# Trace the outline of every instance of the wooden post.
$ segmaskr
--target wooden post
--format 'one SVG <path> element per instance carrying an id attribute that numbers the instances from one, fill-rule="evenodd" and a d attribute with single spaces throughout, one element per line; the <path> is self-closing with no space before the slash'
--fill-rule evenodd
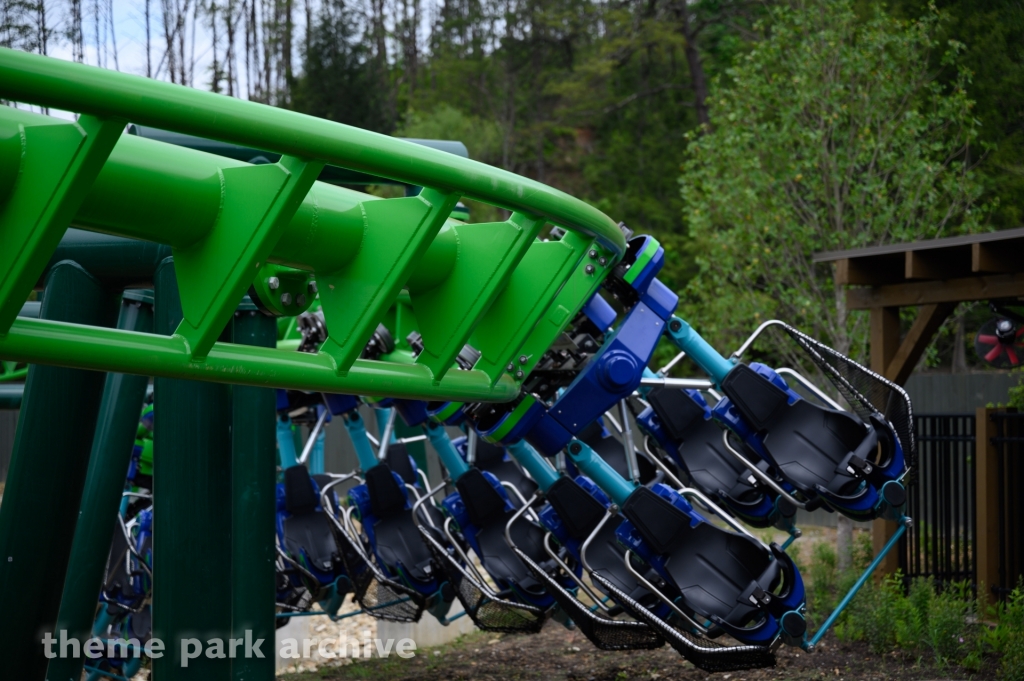
<path id="1" fill-rule="evenodd" d="M 999 569 L 999 526 L 998 487 L 1000 483 L 998 475 L 997 449 L 991 440 L 995 435 L 993 422 L 990 416 L 996 409 L 979 407 L 976 412 L 976 517 L 975 578 L 978 585 L 978 598 L 985 603 L 992 603 L 995 599 L 991 588 L 1000 586 Z"/>
<path id="2" fill-rule="evenodd" d="M 882 307 L 870 309 L 870 339 L 871 369 L 884 377 L 887 369 L 899 350 L 900 346 L 900 320 L 898 307 Z M 872 545 L 875 555 L 879 553 L 896 530 L 896 522 L 877 518 L 872 524 Z M 882 575 L 895 573 L 899 566 L 898 550 L 892 550 L 880 564 L 875 574 Z M 882 408 L 886 405 L 875 405 Z"/>

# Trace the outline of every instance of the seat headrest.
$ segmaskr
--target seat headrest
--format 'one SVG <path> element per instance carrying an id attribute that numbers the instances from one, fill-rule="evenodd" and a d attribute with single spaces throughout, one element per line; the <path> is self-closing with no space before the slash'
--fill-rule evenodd
<path id="1" fill-rule="evenodd" d="M 387 518 L 404 510 L 407 498 L 388 465 L 382 463 L 375 466 L 365 473 L 365 479 L 370 498 L 371 509 L 374 515 L 381 519 Z"/>
<path id="2" fill-rule="evenodd" d="M 547 493 L 548 500 L 559 516 L 569 533 L 573 538 L 581 540 L 590 534 L 605 514 L 605 507 L 572 479 L 562 476 L 550 488 Z"/>
<path id="3" fill-rule="evenodd" d="M 504 517 L 506 508 L 505 501 L 480 470 L 475 468 L 471 468 L 457 480 L 456 486 L 464 503 L 471 522 L 480 529 Z"/>
<path id="4" fill-rule="evenodd" d="M 284 485 L 286 510 L 293 515 L 303 515 L 315 511 L 317 504 L 317 498 L 308 469 L 303 465 L 295 465 L 284 470 Z"/>
<path id="5" fill-rule="evenodd" d="M 418 481 L 406 445 L 402 443 L 396 442 L 389 445 L 384 461 L 392 471 L 396 473 L 402 478 L 404 482 L 415 485 Z"/>
<path id="6" fill-rule="evenodd" d="M 704 409 L 699 405 L 682 389 L 674 389 L 658 388 L 649 393 L 648 400 L 658 417 L 667 434 L 675 441 L 680 441 L 684 439 L 686 431 L 699 419 L 704 420 Z"/>

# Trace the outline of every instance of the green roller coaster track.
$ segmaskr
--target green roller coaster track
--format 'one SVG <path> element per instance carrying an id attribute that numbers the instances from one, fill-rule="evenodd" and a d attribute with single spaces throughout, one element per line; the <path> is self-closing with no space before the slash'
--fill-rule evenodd
<path id="1" fill-rule="evenodd" d="M 426 399 L 502 401 L 514 398 L 530 364 L 507 371 L 511 360 L 523 354 L 536 359 L 623 254 L 626 242 L 615 222 L 588 204 L 526 178 L 433 149 L 289 111 L 129 75 L 4 49 L 0 51 L 0 98 L 79 113 L 77 123 L 5 107 L 0 112 L 0 351 L 3 360 L 240 384 Z M 167 245 L 173 252 L 184 318 L 171 336 L 16 317 L 69 226 Z M 266 282 L 279 273 L 290 273 L 288 296 L 278 307 L 285 314 L 301 312 L 297 300 L 318 291 L 330 338 L 316 355 L 216 342 L 250 285 L 267 295 Z M 404 290 L 426 347 L 414 364 L 358 359 L 367 339 Z M 281 153 L 278 163 L 255 165 L 123 133 L 128 122 Z M 385 199 L 316 181 L 326 164 L 424 188 L 419 196 Z M 511 216 L 501 223 L 463 224 L 448 217 L 463 196 L 506 209 Z M 448 371 L 464 343 L 471 342 L 484 356 L 472 371 Z M 560 241 L 536 238 L 547 223 L 567 230 Z"/>

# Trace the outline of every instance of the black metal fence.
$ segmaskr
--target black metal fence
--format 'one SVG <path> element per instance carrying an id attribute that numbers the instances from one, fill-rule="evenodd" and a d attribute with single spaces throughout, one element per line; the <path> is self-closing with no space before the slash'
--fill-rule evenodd
<path id="1" fill-rule="evenodd" d="M 907 580 L 917 577 L 927 577 L 942 583 L 964 580 L 973 582 L 975 571 L 976 527 L 975 478 L 976 419 L 974 414 L 931 414 L 915 416 L 915 426 L 918 442 L 918 461 L 913 483 L 908 489 L 907 515 L 915 522 L 901 541 L 899 551 L 900 568 Z"/>
<path id="2" fill-rule="evenodd" d="M 1024 413 L 997 412 L 991 414 L 995 435 L 992 439 L 996 452 L 996 464 L 998 484 L 998 509 L 999 584 L 994 590 L 1001 595 L 1013 588 L 1024 575 L 1024 502 L 1021 498 L 1024 493 Z"/>

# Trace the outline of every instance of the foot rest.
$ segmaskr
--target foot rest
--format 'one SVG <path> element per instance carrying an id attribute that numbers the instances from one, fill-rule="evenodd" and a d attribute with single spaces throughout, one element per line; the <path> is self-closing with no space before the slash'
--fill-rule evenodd
<path id="1" fill-rule="evenodd" d="M 403 622 L 418 622 L 425 608 L 426 597 L 418 592 L 387 577 L 369 558 L 358 540 L 354 540 L 349 534 L 338 527 L 339 523 L 335 520 L 331 525 L 349 577 L 353 586 L 354 597 L 364 612 L 378 619 Z"/>
<path id="2" fill-rule="evenodd" d="M 776 657 L 767 647 L 745 645 L 725 646 L 710 640 L 676 629 L 662 620 L 603 578 L 599 571 L 591 574 L 592 579 L 610 594 L 614 600 L 623 604 L 641 620 L 646 623 L 661 636 L 681 655 L 700 669 L 709 672 L 723 672 L 772 667 L 776 666 Z"/>
<path id="3" fill-rule="evenodd" d="M 517 548 L 513 548 L 517 555 L 532 571 L 584 635 L 599 649 L 612 651 L 623 650 L 649 650 L 659 648 L 665 644 L 665 639 L 644 622 L 607 619 L 597 615 L 564 588 L 524 553 Z"/>
<path id="4" fill-rule="evenodd" d="M 536 607 L 503 599 L 486 585 L 479 582 L 424 528 L 419 528 L 426 542 L 447 576 L 466 612 L 481 630 L 508 633 L 538 633 L 545 622 L 546 616 L 545 612 Z"/>

